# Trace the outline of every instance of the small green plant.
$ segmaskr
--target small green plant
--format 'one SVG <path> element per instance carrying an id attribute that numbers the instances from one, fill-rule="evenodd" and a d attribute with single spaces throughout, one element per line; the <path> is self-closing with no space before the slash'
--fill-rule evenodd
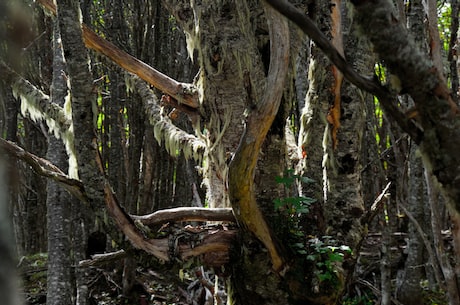
<path id="1" fill-rule="evenodd" d="M 287 169 L 283 176 L 279 176 L 275 178 L 277 183 L 283 185 L 286 196 L 282 198 L 277 198 L 273 200 L 274 208 L 280 215 L 281 220 L 280 224 L 285 233 L 287 233 L 288 242 L 294 252 L 303 255 L 307 254 L 305 247 L 305 233 L 301 225 L 301 216 L 310 212 L 310 205 L 316 201 L 315 199 L 309 197 L 290 195 L 293 194 L 297 194 L 295 187 L 297 183 L 301 182 L 304 183 L 312 183 L 316 182 L 312 179 L 295 174 L 294 169 Z"/>
<path id="2" fill-rule="evenodd" d="M 337 246 L 333 245 L 337 242 L 333 241 L 330 236 L 323 236 L 323 240 L 315 238 L 309 240 L 310 248 L 309 254 L 307 255 L 307 259 L 315 263 L 316 269 L 315 273 L 318 278 L 319 282 L 328 281 L 336 284 L 337 278 L 337 268 L 343 261 L 345 253 L 351 253 L 351 249 L 347 246 L 343 245 Z"/>
<path id="3" fill-rule="evenodd" d="M 299 196 L 289 196 L 284 198 L 278 198 L 273 201 L 275 210 L 279 211 L 291 217 L 299 216 L 301 214 L 305 214 L 309 212 L 309 206 L 317 200 L 309 197 Z M 305 183 L 311 183 L 316 182 L 312 179 L 307 177 L 296 175 L 293 169 L 287 169 L 283 177 L 279 176 L 275 178 L 277 183 L 284 185 L 287 193 L 289 193 L 293 184 L 297 181 Z"/>

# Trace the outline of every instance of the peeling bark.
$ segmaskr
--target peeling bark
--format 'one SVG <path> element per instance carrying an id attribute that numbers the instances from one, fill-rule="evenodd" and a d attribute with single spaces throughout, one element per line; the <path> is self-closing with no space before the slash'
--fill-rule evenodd
<path id="1" fill-rule="evenodd" d="M 48 240 L 48 260 L 47 283 L 47 304 L 52 305 L 60 305 L 71 304 L 71 263 L 70 259 L 71 255 L 71 249 L 70 244 L 71 240 L 70 221 L 71 195 L 59 186 L 58 183 L 52 180 L 48 180 L 47 185 L 47 218 Z M 53 102 L 63 107 L 67 93 L 67 84 L 62 73 L 65 69 L 58 27 L 55 23 L 54 28 L 53 48 L 54 52 L 52 91 L 51 91 Z M 66 152 L 63 143 L 58 139 L 50 136 L 48 143 L 47 159 L 61 168 L 66 168 L 69 166 Z"/>

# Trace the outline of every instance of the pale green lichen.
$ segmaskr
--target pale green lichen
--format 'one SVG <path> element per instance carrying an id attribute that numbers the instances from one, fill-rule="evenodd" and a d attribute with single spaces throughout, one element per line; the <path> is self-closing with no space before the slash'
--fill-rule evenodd
<path id="1" fill-rule="evenodd" d="M 46 124 L 50 133 L 51 133 L 58 139 L 62 139 L 66 149 L 69 159 L 69 170 L 68 175 L 72 178 L 78 179 L 78 168 L 76 158 L 74 143 L 74 136 L 72 118 L 70 97 L 68 94 L 63 108 L 60 107 L 56 104 L 49 102 L 49 96 L 44 94 L 39 90 L 32 86 L 24 86 L 24 82 L 19 81 L 12 85 L 14 98 L 20 99 L 21 104 L 20 105 L 21 114 L 25 117 L 29 117 L 32 121 L 37 122 L 43 120 Z M 46 110 L 42 109 L 46 106 Z"/>

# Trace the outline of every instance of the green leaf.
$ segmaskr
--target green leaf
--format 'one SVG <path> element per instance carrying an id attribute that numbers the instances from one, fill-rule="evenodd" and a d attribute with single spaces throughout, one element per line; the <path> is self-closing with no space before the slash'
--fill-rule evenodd
<path id="1" fill-rule="evenodd" d="M 285 205 L 284 201 L 278 198 L 276 199 L 273 200 L 273 201 L 275 209 L 278 210 L 285 206 Z"/>
<path id="2" fill-rule="evenodd" d="M 332 280 L 332 274 L 328 272 L 324 273 L 320 273 L 317 275 L 320 281 L 322 282 L 328 280 Z"/>
<path id="3" fill-rule="evenodd" d="M 330 253 L 329 256 L 329 260 L 332 262 L 342 262 L 343 260 L 343 254 L 341 253 Z"/>
<path id="4" fill-rule="evenodd" d="M 299 248 L 303 248 L 306 246 L 302 243 L 294 243 L 293 246 Z"/>

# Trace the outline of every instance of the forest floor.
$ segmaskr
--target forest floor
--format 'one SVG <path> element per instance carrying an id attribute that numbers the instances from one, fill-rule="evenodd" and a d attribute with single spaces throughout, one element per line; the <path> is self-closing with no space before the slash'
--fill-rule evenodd
<path id="1" fill-rule="evenodd" d="M 87 268 L 89 283 L 90 304 L 113 305 L 129 304 L 154 305 L 211 304 L 214 297 L 220 299 L 215 304 L 225 304 L 226 298 L 224 287 L 223 279 L 216 277 L 210 269 L 205 272 L 202 267 L 189 268 L 190 270 L 158 264 L 142 268 L 139 263 L 133 275 L 133 284 L 129 294 L 124 296 L 122 287 L 123 261 L 118 262 L 105 264 L 100 266 Z M 26 303 L 31 305 L 46 304 L 46 266 L 47 254 L 40 253 L 21 259 L 19 270 L 21 275 Z M 217 286 L 217 294 L 213 293 Z M 146 266 L 145 261 L 142 266 Z"/>
<path id="2" fill-rule="evenodd" d="M 87 268 L 89 282 L 90 304 L 120 305 L 124 304 L 157 305 L 190 304 L 194 305 L 211 304 L 226 304 L 226 296 L 224 286 L 225 278 L 216 276 L 212 270 L 206 270 L 202 267 L 193 267 L 189 265 L 183 265 L 181 270 L 177 265 L 160 264 L 155 260 L 141 254 L 135 257 L 137 268 L 133 271 L 131 290 L 128 296 L 123 294 L 123 259 Z M 363 305 L 380 304 L 379 279 L 381 236 L 378 232 L 368 235 L 361 249 L 356 270 L 355 282 L 348 286 L 355 292 L 353 296 L 348 296 L 341 304 L 346 305 Z M 21 259 L 19 269 L 23 283 L 25 304 L 46 304 L 46 268 L 47 254 L 40 253 Z M 401 234 L 393 234 L 393 243 L 390 248 L 391 252 L 392 274 L 396 275 L 404 266 L 405 247 L 408 237 L 402 232 Z M 445 294 L 429 287 L 423 287 L 424 302 L 420 305 L 448 305 Z M 421 286 L 429 281 L 421 281 Z M 397 285 L 395 280 L 392 285 Z M 397 300 L 394 304 L 398 304 Z"/>

